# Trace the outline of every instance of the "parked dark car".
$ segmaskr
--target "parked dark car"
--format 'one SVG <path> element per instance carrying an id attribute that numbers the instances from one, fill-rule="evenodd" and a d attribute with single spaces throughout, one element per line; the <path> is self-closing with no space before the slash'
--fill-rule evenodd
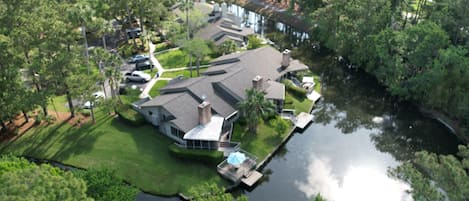
<path id="1" fill-rule="evenodd" d="M 147 55 L 135 55 L 131 57 L 128 61 L 130 63 L 134 63 L 143 62 L 148 60 L 151 58 Z"/>
<path id="2" fill-rule="evenodd" d="M 150 62 L 152 61 L 146 60 L 148 61 L 140 62 L 136 63 L 135 69 L 139 71 L 149 69 L 151 69 L 155 66 Z"/>
<path id="3" fill-rule="evenodd" d="M 127 29 L 127 34 L 129 39 L 138 38 L 140 37 L 141 33 L 142 32 L 140 28 L 135 28 L 133 29 Z"/>

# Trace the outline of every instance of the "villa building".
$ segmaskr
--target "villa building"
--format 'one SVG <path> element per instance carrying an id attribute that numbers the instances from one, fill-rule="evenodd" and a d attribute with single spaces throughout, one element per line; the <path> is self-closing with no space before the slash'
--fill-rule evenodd
<path id="1" fill-rule="evenodd" d="M 224 42 L 228 40 L 233 40 L 239 48 L 243 46 L 243 45 L 247 44 L 248 40 L 248 35 L 255 34 L 254 29 L 246 27 L 241 26 L 240 21 L 233 13 L 229 13 L 221 19 L 217 19 L 213 22 L 209 22 L 209 24 L 201 29 L 195 33 L 195 38 L 200 38 L 208 41 L 212 41 L 218 46 Z"/>
<path id="2" fill-rule="evenodd" d="M 213 61 L 207 71 L 203 72 L 203 76 L 195 78 L 175 78 L 165 87 L 160 90 L 161 95 L 139 105 L 139 110 L 147 120 L 157 127 L 160 132 L 175 140 L 180 146 L 193 149 L 217 149 L 230 144 L 233 122 L 239 118 L 237 104 L 246 99 L 245 90 L 251 88 L 264 92 L 265 98 L 276 104 L 278 112 L 282 110 L 285 97 L 285 86 L 278 81 L 299 71 L 309 70 L 307 66 L 290 58 L 290 51 L 280 52 L 272 47 L 268 46 L 258 49 L 221 56 Z"/>

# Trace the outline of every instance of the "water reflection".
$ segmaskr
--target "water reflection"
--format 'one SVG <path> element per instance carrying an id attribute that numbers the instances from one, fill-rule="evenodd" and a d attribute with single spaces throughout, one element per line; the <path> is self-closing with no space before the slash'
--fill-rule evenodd
<path id="1" fill-rule="evenodd" d="M 288 151 L 273 159 L 266 167 L 270 173 L 267 180 L 259 184 L 254 190 L 246 193 L 251 200 L 281 200 L 298 201 L 309 200 L 312 196 L 319 192 L 329 200 L 340 201 L 345 200 L 349 201 L 384 200 L 403 201 L 411 199 L 407 192 L 409 186 L 386 176 L 388 168 L 397 166 L 404 160 L 410 159 L 416 151 L 425 150 L 438 153 L 456 153 L 456 149 L 459 142 L 443 125 L 436 121 L 422 116 L 412 104 L 396 101 L 379 86 L 373 78 L 363 73 L 339 67 L 334 63 L 326 61 L 313 71 L 323 74 L 323 93 L 324 99 L 318 104 L 313 112 L 316 117 L 314 123 L 301 134 L 297 134 L 284 146 Z"/>
<path id="2" fill-rule="evenodd" d="M 313 156 L 311 160 L 311 163 L 308 168 L 308 174 L 306 182 L 302 181 L 296 181 L 295 183 L 300 191 L 304 192 L 309 199 L 319 193 L 325 198 L 329 200 L 340 201 L 348 201 L 352 200 L 371 201 L 379 200 L 384 201 L 394 201 L 401 200 L 403 201 L 412 200 L 410 195 L 406 192 L 411 188 L 408 185 L 400 181 L 389 179 L 385 172 L 376 167 L 368 166 L 364 164 L 357 166 L 350 166 L 345 172 L 342 178 L 333 173 L 332 167 L 328 158 L 320 158 Z"/>

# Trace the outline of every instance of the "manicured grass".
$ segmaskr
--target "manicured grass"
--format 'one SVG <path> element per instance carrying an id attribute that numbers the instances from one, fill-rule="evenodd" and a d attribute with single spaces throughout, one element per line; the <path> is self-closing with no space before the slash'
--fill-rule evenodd
<path id="1" fill-rule="evenodd" d="M 69 112 L 68 103 L 68 102 L 65 95 L 60 95 L 62 96 L 57 96 L 53 97 L 51 101 L 49 101 L 48 109 L 56 111 L 55 110 L 55 109 L 59 112 Z"/>
<path id="2" fill-rule="evenodd" d="M 122 177 L 127 181 L 145 191 L 162 195 L 173 195 L 179 192 L 187 192 L 188 188 L 207 182 L 213 182 L 223 185 L 227 184 L 216 172 L 216 167 L 212 165 L 208 166 L 197 162 L 180 160 L 169 155 L 168 146 L 174 142 L 156 131 L 149 125 L 138 127 L 133 127 L 125 125 L 119 120 L 105 114 L 97 110 L 97 122 L 93 125 L 85 125 L 80 128 L 73 127 L 67 123 L 59 123 L 48 126 L 34 127 L 17 140 L 10 143 L 0 145 L 0 153 L 12 153 L 16 155 L 25 155 L 43 159 L 49 159 L 83 168 L 102 167 L 115 168 L 118 175 Z"/>
<path id="3" fill-rule="evenodd" d="M 179 49 L 175 50 L 173 50 L 163 53 L 154 55 L 160 63 L 163 68 L 168 69 L 177 68 L 188 67 L 189 65 L 189 57 L 186 53 Z M 207 56 L 201 61 L 201 65 L 208 64 L 211 59 L 214 59 L 209 56 Z M 192 65 L 196 66 L 195 59 L 193 57 L 193 61 Z"/>
<path id="4" fill-rule="evenodd" d="M 287 91 L 286 94 L 286 98 L 285 96 L 286 102 L 284 106 L 284 109 L 295 109 L 295 114 L 300 114 L 298 113 L 304 112 L 308 113 L 310 112 L 309 110 L 312 106 L 314 103 L 307 98 L 305 97 L 298 97 L 293 95 Z M 290 101 L 292 102 L 290 103 L 286 103 Z"/>
<path id="5" fill-rule="evenodd" d="M 159 89 L 167 85 L 169 81 L 167 80 L 158 80 L 155 84 L 151 89 L 149 93 L 149 94 L 151 97 L 155 97 L 159 95 L 160 93 Z"/>
<path id="6" fill-rule="evenodd" d="M 190 71 L 188 70 L 180 70 L 178 71 L 167 71 L 163 73 L 161 77 L 166 78 L 174 78 L 180 75 L 182 75 L 187 78 L 189 78 L 190 76 Z M 197 73 L 195 69 L 193 69 L 192 74 L 193 75 L 192 77 L 197 77 Z M 199 72 L 201 73 L 205 71 L 208 68 L 200 68 Z"/>
<path id="7" fill-rule="evenodd" d="M 268 122 L 262 123 L 257 127 L 257 133 L 252 133 L 248 132 L 246 126 L 242 125 L 238 121 L 234 126 L 232 138 L 232 141 L 241 142 L 241 148 L 254 155 L 258 157 L 258 162 L 262 161 L 266 156 L 274 150 L 276 146 L 280 144 L 283 138 L 287 136 L 291 129 L 291 127 L 284 133 L 280 135 L 277 134 L 272 125 L 268 125 Z"/>
<path id="8" fill-rule="evenodd" d="M 163 42 L 155 44 L 155 51 L 154 51 L 155 53 L 171 48 L 166 42 Z"/>
<path id="9" fill-rule="evenodd" d="M 168 69 L 175 68 L 184 67 L 188 66 L 189 60 L 189 58 L 183 51 L 179 50 L 172 50 L 174 51 L 169 51 L 161 54 L 155 55 L 156 58 L 160 63 L 163 68 Z"/>
<path id="10" fill-rule="evenodd" d="M 321 93 L 321 87 L 320 76 L 315 74 L 313 75 L 315 83 L 314 90 L 319 93 Z"/>
<path id="11" fill-rule="evenodd" d="M 135 90 L 128 88 L 126 89 L 126 93 L 122 95 L 120 95 L 120 98 L 124 104 L 130 104 L 139 100 L 140 90 Z"/>

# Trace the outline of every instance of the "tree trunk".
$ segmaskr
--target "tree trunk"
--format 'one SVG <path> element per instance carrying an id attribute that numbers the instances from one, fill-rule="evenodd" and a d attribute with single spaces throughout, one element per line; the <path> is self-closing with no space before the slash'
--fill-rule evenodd
<path id="1" fill-rule="evenodd" d="M 192 54 L 189 54 L 189 65 L 190 77 L 192 77 L 193 76 L 192 71 L 193 73 L 192 64 Z"/>
<path id="2" fill-rule="evenodd" d="M 75 117 L 75 113 L 73 104 L 71 95 L 69 90 L 67 88 L 66 92 L 66 96 L 68 103 L 71 115 L 71 118 Z M 66 85 L 65 87 L 67 87 Z"/>
<path id="3" fill-rule="evenodd" d="M 196 61 L 197 68 L 196 66 L 197 74 L 197 76 L 200 76 L 200 71 L 199 73 L 200 65 L 200 58 L 197 58 Z"/>
<path id="4" fill-rule="evenodd" d="M 192 1 L 190 0 L 186 0 L 186 9 L 185 7 L 186 13 L 186 22 L 187 36 L 187 40 L 190 40 L 190 35 L 189 20 L 189 1 Z"/>
<path id="5" fill-rule="evenodd" d="M 44 116 L 48 116 L 47 106 L 48 105 L 44 104 L 41 106 L 44 114 Z"/>
<path id="6" fill-rule="evenodd" d="M 86 27 L 84 23 L 82 23 L 82 34 L 84 39 L 85 51 L 85 64 L 87 67 L 87 73 L 90 74 L 89 59 L 89 55 L 87 39 L 86 34 Z"/>
<path id="7" fill-rule="evenodd" d="M 90 109 L 91 113 L 92 123 L 95 124 L 96 123 L 94 113 L 94 106 L 92 103 Z"/>
<path id="8" fill-rule="evenodd" d="M 103 34 L 102 39 L 103 43 L 103 47 L 106 51 L 107 50 L 106 39 L 106 34 Z"/>
<path id="9" fill-rule="evenodd" d="M 139 19 L 140 21 L 139 25 L 140 24 L 141 33 L 145 32 L 144 31 L 143 22 L 143 18 L 141 15 Z M 145 48 L 144 37 L 141 35 L 140 37 L 142 45 L 141 43 L 141 50 L 144 50 Z"/>
<path id="10" fill-rule="evenodd" d="M 0 120 L 0 124 L 2 127 L 2 129 L 0 131 L 8 129 L 7 128 L 7 127 L 4 121 L 2 120 Z"/>
<path id="11" fill-rule="evenodd" d="M 29 122 L 29 118 L 26 111 L 22 110 L 23 115 L 25 119 L 25 122 Z"/>

